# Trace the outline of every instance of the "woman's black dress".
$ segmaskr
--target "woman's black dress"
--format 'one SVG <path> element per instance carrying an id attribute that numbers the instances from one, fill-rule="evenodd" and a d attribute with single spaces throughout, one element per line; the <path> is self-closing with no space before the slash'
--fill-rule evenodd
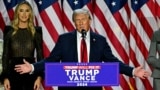
<path id="1" fill-rule="evenodd" d="M 36 32 L 34 36 L 31 33 L 27 28 L 19 28 L 19 30 L 14 34 L 12 34 L 14 29 L 9 26 L 8 26 L 5 28 L 4 37 L 3 53 L 2 60 L 2 66 L 3 70 L 2 73 L 2 78 L 8 78 L 10 82 L 11 88 L 11 90 L 33 90 L 34 83 L 38 75 L 39 76 L 43 76 L 43 71 L 42 73 L 32 74 L 20 74 L 15 71 L 14 68 L 16 64 L 21 64 L 23 63 L 23 59 L 30 62 L 31 63 L 33 63 L 37 61 L 42 59 L 43 58 L 42 49 L 42 33 L 39 33 L 38 30 L 41 32 L 41 28 L 40 27 L 36 27 Z"/>

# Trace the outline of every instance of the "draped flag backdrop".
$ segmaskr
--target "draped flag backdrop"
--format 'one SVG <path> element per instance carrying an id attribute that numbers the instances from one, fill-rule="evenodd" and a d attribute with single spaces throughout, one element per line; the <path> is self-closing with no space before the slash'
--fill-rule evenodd
<path id="1" fill-rule="evenodd" d="M 68 32 L 72 31 L 75 27 L 72 21 L 72 14 L 73 10 L 79 8 L 83 8 L 87 9 L 91 12 L 92 16 L 92 20 L 91 29 L 95 32 L 100 34 L 106 37 L 106 39 L 110 45 L 114 55 L 118 57 L 121 61 L 131 66 L 136 67 L 141 65 L 150 72 L 152 72 L 151 68 L 146 62 L 148 54 L 150 43 L 151 38 L 154 31 L 158 30 L 160 21 L 160 0 L 26 0 L 30 2 L 33 8 L 35 16 L 35 25 L 42 26 L 43 32 L 43 44 L 44 54 L 46 58 L 54 47 L 59 35 Z M 104 87 L 104 90 L 152 90 L 152 78 L 150 77 L 144 80 L 137 78 L 130 78 L 124 75 L 120 75 L 120 85 L 118 86 Z M 10 25 L 10 22 L 13 18 L 14 10 L 18 2 L 22 1 L 24 0 L 0 0 L 0 31 L 3 32 L 5 25 Z M 43 86 L 42 90 L 58 90 L 56 86 L 50 87 L 46 87 L 43 82 Z"/>

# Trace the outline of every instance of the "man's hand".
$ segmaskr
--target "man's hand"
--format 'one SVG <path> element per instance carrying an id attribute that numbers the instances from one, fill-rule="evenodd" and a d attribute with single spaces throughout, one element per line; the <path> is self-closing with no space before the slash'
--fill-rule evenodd
<path id="1" fill-rule="evenodd" d="M 138 66 L 140 67 L 136 67 L 134 71 L 134 75 L 137 77 L 142 78 L 140 79 L 144 79 L 150 76 L 150 73 L 144 69 L 143 68 L 142 66 Z"/>
<path id="2" fill-rule="evenodd" d="M 32 71 L 32 67 L 30 63 L 25 60 L 23 60 L 24 62 L 24 64 L 15 65 L 15 71 L 21 73 L 19 74 L 30 73 Z"/>

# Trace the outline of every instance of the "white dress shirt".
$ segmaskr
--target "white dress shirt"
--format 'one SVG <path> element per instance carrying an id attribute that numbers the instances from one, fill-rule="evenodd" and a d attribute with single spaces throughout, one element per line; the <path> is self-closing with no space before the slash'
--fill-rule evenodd
<path id="1" fill-rule="evenodd" d="M 80 47 L 81 49 L 81 44 L 82 34 L 81 33 L 77 31 L 77 44 L 78 58 L 78 62 L 81 62 L 80 55 L 81 57 L 80 53 L 81 55 L 80 49 L 81 51 Z M 89 46 L 90 48 L 90 30 L 88 30 L 88 32 L 86 34 L 85 43 L 86 41 L 87 49 L 87 57 L 88 55 L 87 59 L 88 57 L 88 63 L 89 61 L 89 55 L 90 51 L 89 53 L 90 49 Z"/>

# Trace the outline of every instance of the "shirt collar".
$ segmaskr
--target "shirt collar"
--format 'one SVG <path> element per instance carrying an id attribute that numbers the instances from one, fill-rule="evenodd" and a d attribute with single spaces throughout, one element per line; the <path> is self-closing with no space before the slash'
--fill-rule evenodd
<path id="1" fill-rule="evenodd" d="M 86 33 L 86 39 L 89 39 L 90 34 L 90 30 L 89 29 Z M 81 33 L 77 31 L 77 36 L 78 38 L 82 38 L 82 34 Z"/>

